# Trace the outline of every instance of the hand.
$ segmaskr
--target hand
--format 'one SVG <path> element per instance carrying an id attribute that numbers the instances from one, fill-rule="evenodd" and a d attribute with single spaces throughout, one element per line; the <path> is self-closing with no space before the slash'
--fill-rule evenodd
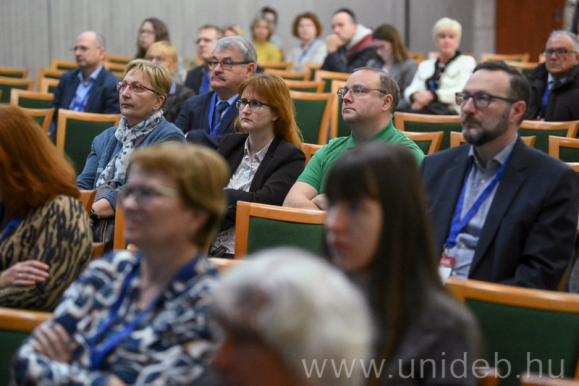
<path id="1" fill-rule="evenodd" d="M 109 376 L 106 386 L 125 386 L 126 384 L 116 376 L 114 375 L 110 375 L 112 376 Z"/>
<path id="2" fill-rule="evenodd" d="M 109 218 L 114 216 L 115 212 L 111 205 L 109 201 L 103 198 L 95 202 L 92 207 L 97 215 L 102 218 Z"/>
<path id="3" fill-rule="evenodd" d="M 312 200 L 313 203 L 317 205 L 320 210 L 327 210 L 328 204 L 327 197 L 325 193 L 323 194 L 319 194 L 315 197 Z"/>
<path id="4" fill-rule="evenodd" d="M 413 102 L 411 106 L 412 109 L 419 110 L 429 105 L 434 99 L 434 97 L 430 91 L 420 91 L 413 94 Z"/>
<path id="5" fill-rule="evenodd" d="M 75 344 L 69 335 L 61 324 L 56 323 L 51 327 L 44 324 L 39 325 L 33 332 L 33 339 L 31 343 L 34 350 L 46 356 L 52 360 L 57 362 L 70 363 Z"/>
<path id="6" fill-rule="evenodd" d="M 342 44 L 341 40 L 338 35 L 334 34 L 330 34 L 326 39 L 326 44 L 328 49 L 328 53 L 331 53 L 336 51 Z"/>
<path id="7" fill-rule="evenodd" d="M 44 282 L 49 276 L 48 271 L 50 267 L 46 264 L 36 260 L 29 260 L 17 263 L 5 270 L 0 275 L 0 288 L 19 286 L 34 286 L 38 282 Z"/>

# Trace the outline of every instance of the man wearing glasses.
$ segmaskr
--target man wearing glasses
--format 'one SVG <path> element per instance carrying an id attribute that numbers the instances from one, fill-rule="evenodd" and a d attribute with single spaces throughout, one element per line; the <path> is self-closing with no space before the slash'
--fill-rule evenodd
<path id="1" fill-rule="evenodd" d="M 69 71 L 62 75 L 58 86 L 54 94 L 54 98 L 50 107 L 55 107 L 55 113 L 48 132 L 52 139 L 56 137 L 56 126 L 58 119 L 58 109 L 62 108 L 76 111 L 96 113 L 113 114 L 120 114 L 119 95 L 115 84 L 121 80 L 103 67 L 103 62 L 106 54 L 104 37 L 100 34 L 92 31 L 87 31 L 78 36 L 75 46 L 71 49 L 74 53 L 79 69 Z"/>
<path id="2" fill-rule="evenodd" d="M 579 41 L 576 35 L 570 32 L 561 30 L 552 32 L 547 42 L 544 54 L 546 59 L 545 63 L 541 63 L 527 75 L 531 88 L 531 98 L 529 106 L 525 115 L 525 119 L 538 119 L 546 121 L 562 121 L 579 120 L 579 110 L 577 102 L 579 98 Z"/>
<path id="3" fill-rule="evenodd" d="M 211 90 L 210 83 L 210 72 L 207 63 L 212 60 L 212 53 L 216 42 L 223 37 L 223 31 L 217 26 L 207 24 L 199 28 L 196 42 L 197 46 L 196 53 L 198 58 L 203 59 L 203 64 L 194 68 L 187 73 L 187 77 L 185 83 L 186 86 L 195 91 L 196 95 L 199 95 Z"/>
<path id="4" fill-rule="evenodd" d="M 526 145 L 518 136 L 518 127 L 523 118 L 530 95 L 528 82 L 517 70 L 502 63 L 483 62 L 477 66 L 462 91 L 456 94 L 456 102 L 461 107 L 462 133 L 468 144 L 449 149 L 429 156 L 424 160 L 421 169 L 434 227 L 435 250 L 441 257 L 441 263 L 452 276 L 517 286 L 551 290 L 556 290 L 570 259 L 576 233 L 579 208 L 579 178 L 576 172 L 558 160 Z"/>
<path id="5" fill-rule="evenodd" d="M 175 123 L 186 135 L 188 141 L 215 149 L 217 148 L 223 135 L 233 132 L 234 122 L 239 113 L 235 105 L 238 98 L 238 89 L 241 83 L 255 72 L 257 57 L 254 47 L 247 39 L 241 36 L 232 36 L 218 40 L 213 51 L 212 58 L 207 64 L 210 71 L 210 86 L 214 90 L 188 99 Z"/>
<path id="6" fill-rule="evenodd" d="M 308 163 L 306 168 L 286 196 L 283 206 L 306 209 L 319 210 L 326 210 L 325 180 L 330 169 L 339 157 L 350 148 L 364 142 L 379 141 L 406 146 L 415 156 L 419 165 L 425 155 L 416 144 L 400 131 L 393 126 L 392 115 L 398 104 L 400 94 L 398 85 L 384 70 L 374 68 L 365 67 L 356 69 L 347 81 L 346 86 L 338 91 L 338 97 L 343 99 L 342 114 L 344 120 L 352 130 L 351 136 L 335 138 L 315 153 Z"/>

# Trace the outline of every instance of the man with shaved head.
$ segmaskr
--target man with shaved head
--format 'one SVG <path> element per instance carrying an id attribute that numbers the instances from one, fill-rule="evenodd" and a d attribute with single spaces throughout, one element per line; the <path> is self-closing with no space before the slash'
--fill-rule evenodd
<path id="1" fill-rule="evenodd" d="M 62 75 L 58 86 L 54 94 L 54 98 L 51 106 L 56 109 L 49 133 L 53 139 L 56 134 L 56 125 L 58 118 L 58 112 L 60 108 L 84 112 L 112 114 L 120 113 L 119 100 L 119 94 L 116 88 L 116 84 L 120 79 L 103 68 L 103 62 L 106 54 L 105 49 L 105 38 L 100 34 L 93 31 L 87 31 L 79 35 L 73 48 L 79 69 L 68 72 Z"/>

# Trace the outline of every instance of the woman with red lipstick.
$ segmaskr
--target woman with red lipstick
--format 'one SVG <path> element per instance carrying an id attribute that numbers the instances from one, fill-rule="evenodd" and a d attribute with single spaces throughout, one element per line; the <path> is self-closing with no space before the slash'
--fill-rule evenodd
<path id="1" fill-rule="evenodd" d="M 243 82 L 239 88 L 239 96 L 236 106 L 239 110 L 239 116 L 235 128 L 243 133 L 232 133 L 223 138 L 218 151 L 228 161 L 230 168 L 230 180 L 226 189 L 228 200 L 228 210 L 219 231 L 209 250 L 209 255 L 233 258 L 234 251 L 236 206 L 238 201 L 254 202 L 275 205 L 281 205 L 291 187 L 304 169 L 305 163 L 305 155 L 301 149 L 302 145 L 301 133 L 295 122 L 295 111 L 288 87 L 281 77 L 271 74 L 256 74 Z"/>
<path id="2" fill-rule="evenodd" d="M 329 206 L 325 222 L 325 248 L 331 261 L 347 273 L 366 295 L 373 312 L 378 334 L 373 358 L 378 366 L 385 365 L 380 379 L 369 380 L 369 385 L 406 384 L 419 384 L 476 385 L 478 380 L 473 375 L 472 363 L 478 358 L 479 335 L 477 325 L 472 315 L 446 292 L 437 273 L 428 216 L 415 159 L 407 149 L 382 143 L 373 143 L 352 148 L 336 162 L 329 174 L 326 189 Z M 466 365 L 465 379 L 452 374 L 463 374 Z M 465 363 L 456 362 L 465 358 Z"/>
<path id="3" fill-rule="evenodd" d="M 404 97 L 411 107 L 400 111 L 426 114 L 455 115 L 460 113 L 460 109 L 455 100 L 455 92 L 461 92 L 476 65 L 475 59 L 471 56 L 461 54 L 458 50 L 461 37 L 461 25 L 455 20 L 446 17 L 437 21 L 433 28 L 433 37 L 438 49 L 438 58 L 429 59 L 420 63 L 411 84 L 404 90 Z"/>
<path id="4" fill-rule="evenodd" d="M 185 141 L 183 132 L 163 117 L 163 109 L 166 97 L 171 87 L 171 77 L 166 67 L 149 61 L 138 59 L 130 62 L 125 69 L 123 80 L 117 84 L 122 117 L 119 126 L 108 129 L 94 139 L 92 146 L 83 171 L 77 178 L 77 185 L 80 189 L 97 190 L 94 204 L 90 216 L 93 223 L 94 241 L 105 241 L 105 253 L 112 250 L 114 219 L 118 191 L 122 190 L 129 172 L 129 159 L 135 148 L 165 141 Z"/>

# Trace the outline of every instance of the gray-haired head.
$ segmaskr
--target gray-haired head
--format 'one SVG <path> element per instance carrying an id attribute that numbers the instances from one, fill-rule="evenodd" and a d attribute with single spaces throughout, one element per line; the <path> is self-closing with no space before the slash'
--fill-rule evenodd
<path id="1" fill-rule="evenodd" d="M 577 52 L 579 52 L 579 39 L 577 35 L 571 32 L 563 30 L 554 30 L 556 31 L 552 31 L 547 42 L 553 38 L 556 37 L 560 36 L 564 36 L 568 37 L 572 40 L 574 47 Z"/>
<path id="2" fill-rule="evenodd" d="M 237 50 L 240 52 L 241 61 L 255 63 L 257 63 L 257 55 L 254 47 L 252 43 L 246 38 L 242 36 L 237 35 L 220 39 L 216 42 L 214 47 L 213 54 L 217 51 L 219 51 L 227 48 Z"/>
<path id="3" fill-rule="evenodd" d="M 302 380 L 304 385 L 320 386 L 363 385 L 363 376 L 360 361 L 369 358 L 373 336 L 373 330 L 370 312 L 364 297 L 344 274 L 319 257 L 297 249 L 281 248 L 266 251 L 256 254 L 246 262 L 226 271 L 213 293 L 212 311 L 217 320 L 229 331 L 238 332 L 263 344 L 277 354 L 290 374 Z M 349 368 L 356 361 L 352 376 L 347 378 L 344 373 L 338 378 L 329 363 L 332 358 L 339 367 L 343 359 Z M 314 360 L 321 366 L 325 359 L 328 364 L 320 378 L 315 371 L 308 373 Z M 214 364 L 219 367 L 218 352 Z"/>

